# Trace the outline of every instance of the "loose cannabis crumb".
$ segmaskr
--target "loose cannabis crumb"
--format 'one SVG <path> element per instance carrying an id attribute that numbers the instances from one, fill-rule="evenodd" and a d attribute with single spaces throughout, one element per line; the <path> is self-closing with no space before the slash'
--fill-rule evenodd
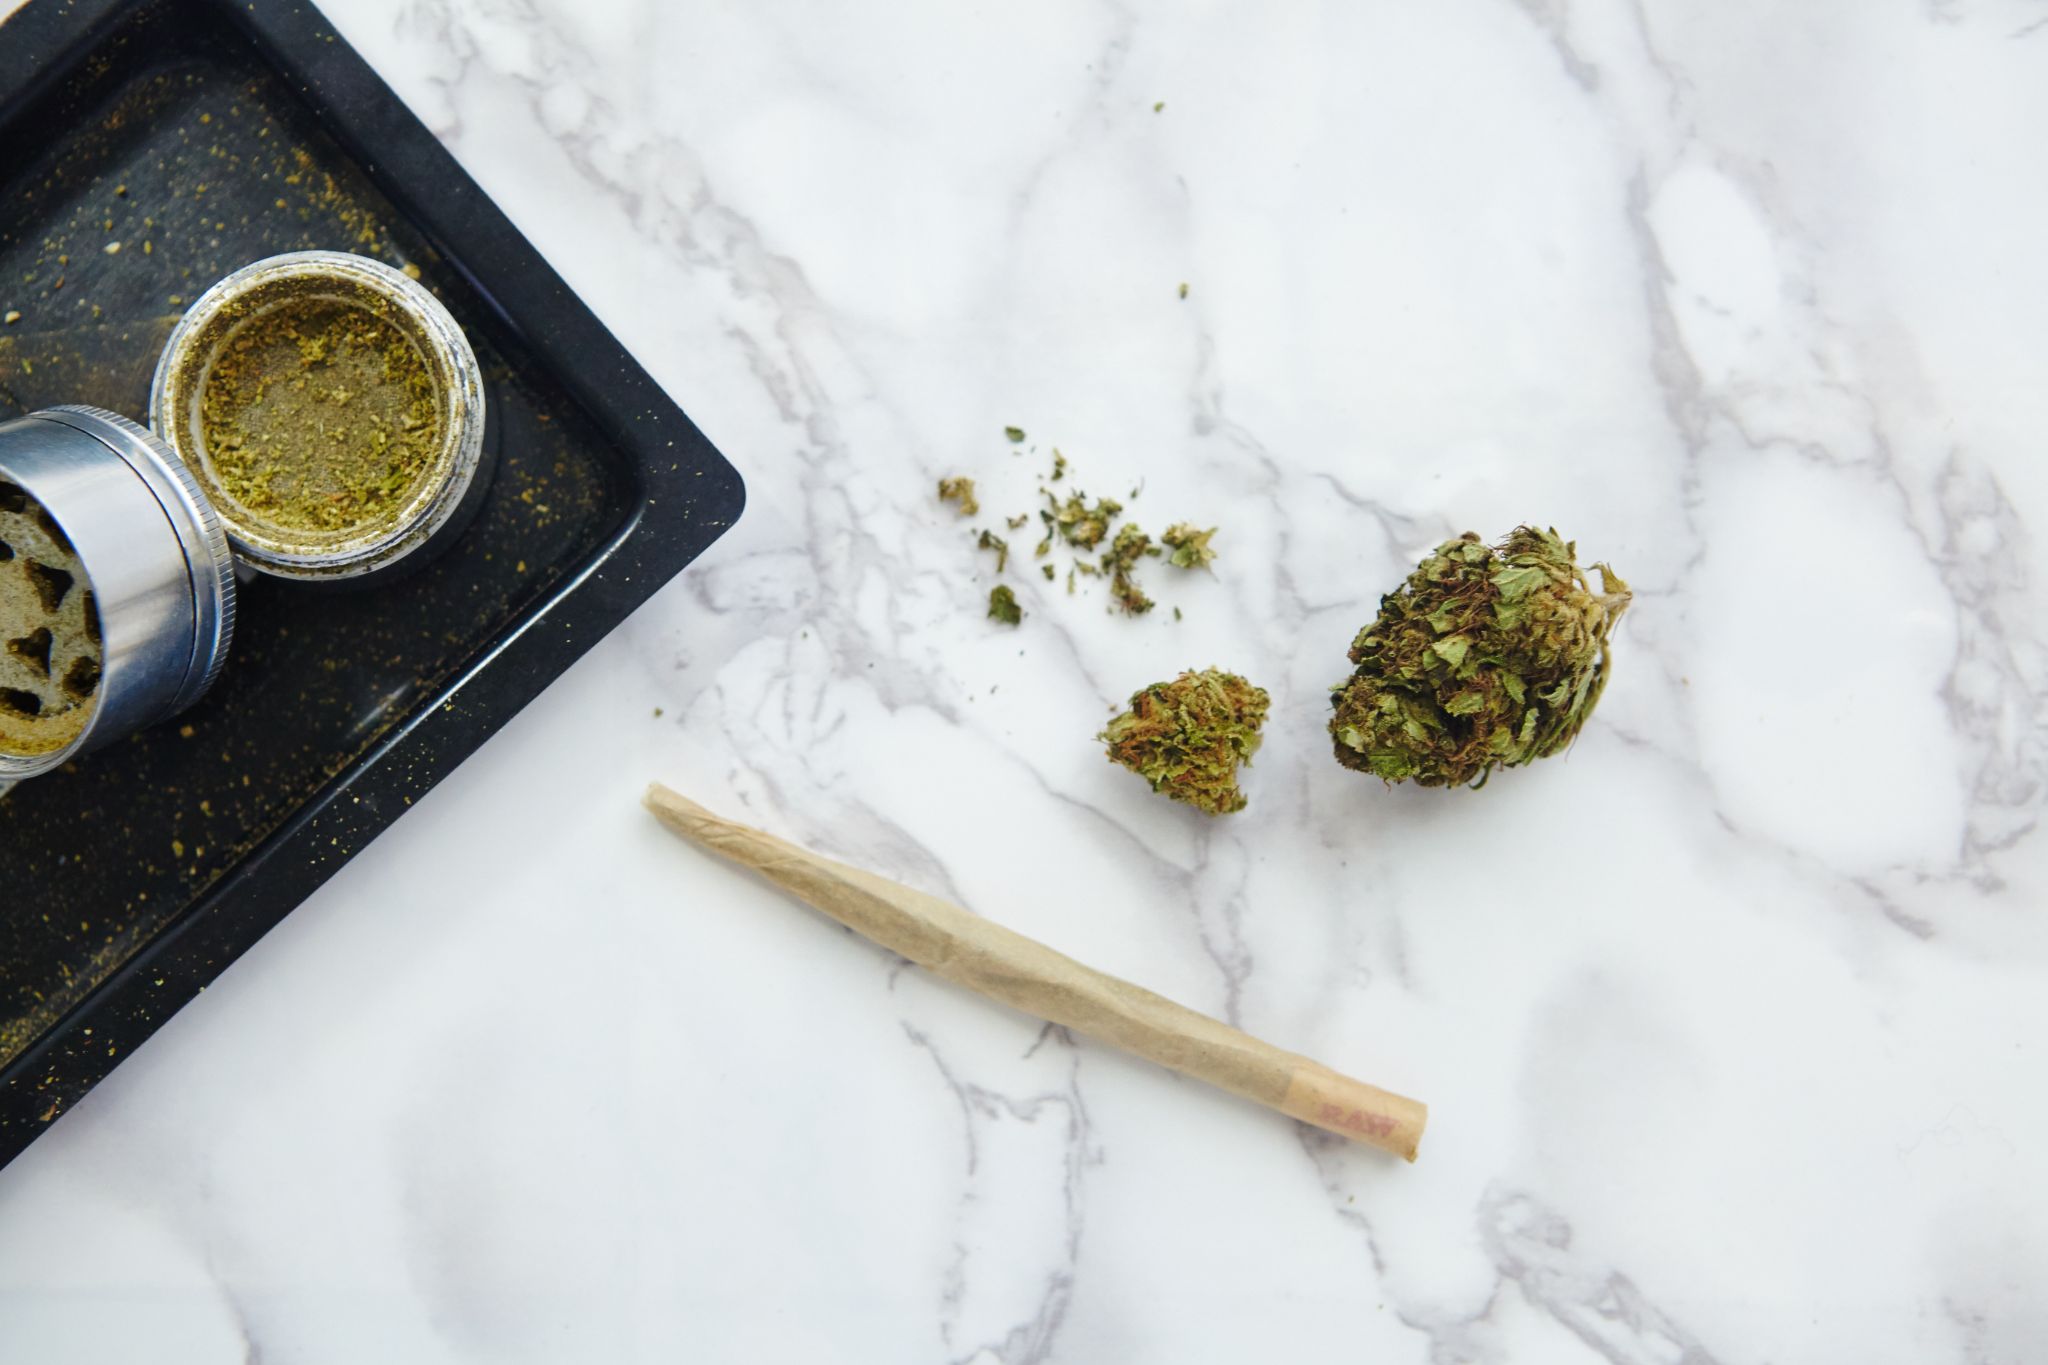
<path id="1" fill-rule="evenodd" d="M 1111 521 L 1122 512 L 1122 504 L 1112 499 L 1098 499 L 1091 508 L 1084 493 L 1075 492 L 1063 503 L 1046 494 L 1051 506 L 1052 521 L 1064 542 L 1078 549 L 1091 549 L 1100 544 L 1107 534 Z"/>
<path id="2" fill-rule="evenodd" d="M 1014 592 L 1008 585 L 998 585 L 990 591 L 987 616 L 1012 626 L 1020 624 L 1024 614 L 1016 599 Z"/>
<path id="3" fill-rule="evenodd" d="M 1216 816 L 1242 810 L 1248 799 L 1236 784 L 1239 766 L 1249 765 L 1261 742 L 1260 730 L 1269 708 L 1269 695 L 1240 676 L 1215 669 L 1184 672 L 1172 681 L 1153 684 L 1132 695 L 1128 710 L 1112 719 L 1099 737 L 1105 744 L 1108 758 L 1145 778 L 1154 790 Z"/>
<path id="4" fill-rule="evenodd" d="M 1550 531 L 1523 525 L 1492 549 L 1471 532 L 1437 546 L 1398 589 L 1382 598 L 1377 619 L 1358 633 L 1350 651 L 1354 674 L 1334 689 L 1329 727 L 1339 763 L 1392 782 L 1411 780 L 1422 786 L 1481 784 L 1494 768 L 1523 765 L 1566 748 L 1593 711 L 1610 674 L 1609 634 L 1631 599 L 1627 585 L 1606 564 L 1599 564 L 1604 591 L 1596 594 L 1575 561 L 1574 546 Z"/>
<path id="5" fill-rule="evenodd" d="M 1178 297 L 1184 301 L 1189 295 L 1189 284 L 1186 282 L 1181 282 L 1178 286 Z"/>
<path id="6" fill-rule="evenodd" d="M 306 299 L 263 313 L 236 332 L 206 378 L 200 399 L 202 438 L 214 476 L 226 494 L 254 516 L 277 527 L 299 530 L 338 530 L 370 523 L 404 505 L 432 464 L 441 442 L 441 414 L 431 375 L 417 349 L 394 324 L 365 307 L 323 299 Z"/>
<path id="7" fill-rule="evenodd" d="M 408 262 L 401 267 L 402 271 L 407 277 L 416 281 L 420 279 L 422 274 L 420 267 L 414 263 Z"/>
<path id="8" fill-rule="evenodd" d="M 1215 560 L 1217 554 L 1208 544 L 1218 528 L 1199 529 L 1183 521 L 1168 527 L 1160 538 L 1170 550 L 1169 563 L 1180 568 L 1205 568 Z"/>
<path id="9" fill-rule="evenodd" d="M 1134 524 L 1127 524 L 1119 529 L 1110 549 L 1102 557 L 1102 570 L 1111 576 L 1113 597 L 1126 615 L 1140 615 L 1150 611 L 1155 604 L 1137 584 L 1133 572 L 1140 558 L 1159 555 L 1159 549 L 1152 545 L 1150 537 Z"/>
<path id="10" fill-rule="evenodd" d="M 1032 559 L 1047 562 L 1062 545 L 1074 555 L 1066 568 L 1067 594 L 1073 595 L 1082 577 L 1104 577 L 1110 581 L 1113 599 L 1108 609 L 1133 616 L 1149 613 L 1157 604 L 1138 583 L 1135 571 L 1142 558 L 1168 556 L 1179 567 L 1207 566 L 1216 556 L 1209 543 L 1216 531 L 1178 522 L 1166 533 L 1164 549 L 1136 525 L 1118 523 L 1126 505 L 1110 497 L 1093 499 L 1067 481 L 1069 462 L 1063 452 L 1053 447 L 1051 468 L 1038 488 L 1046 504 L 1037 513 L 1044 530 L 1032 549 Z M 973 480 L 962 476 L 940 480 L 939 497 L 978 510 Z M 997 574 L 1007 571 L 1008 540 L 992 530 L 978 530 L 977 545 L 997 554 Z M 1003 518 L 1012 533 L 1030 524 L 1029 513 Z M 1057 582 L 1060 569 L 1051 561 L 1038 565 L 1046 582 Z M 1143 492 L 1143 480 L 1129 492 L 1133 500 Z M 1022 428 L 1005 428 L 1005 432 L 1023 436 Z"/>
<path id="11" fill-rule="evenodd" d="M 4 323 L 8 325 L 12 325 L 16 323 L 21 319 L 22 315 L 19 310 L 8 310 L 4 315 Z"/>
<path id="12" fill-rule="evenodd" d="M 979 505 L 976 499 L 974 479 L 965 477 L 942 478 L 938 482 L 938 497 L 941 502 L 956 502 L 959 515 L 965 518 L 979 513 Z"/>
<path id="13" fill-rule="evenodd" d="M 1164 101 L 1158 101 L 1153 106 L 1153 112 L 1158 113 L 1162 112 L 1166 106 Z"/>
<path id="14" fill-rule="evenodd" d="M 1007 439 L 1014 444 L 1023 442 L 1026 438 L 1026 432 L 1022 428 L 1014 426 L 1005 426 L 1004 433 Z"/>
<path id="15" fill-rule="evenodd" d="M 1183 619 L 1181 607 L 1176 606 L 1172 610 L 1173 614 L 1173 618 L 1177 623 Z"/>
<path id="16" fill-rule="evenodd" d="M 104 253 L 109 255 L 118 254 L 123 244 L 119 241 L 111 241 L 104 245 L 102 249 Z"/>

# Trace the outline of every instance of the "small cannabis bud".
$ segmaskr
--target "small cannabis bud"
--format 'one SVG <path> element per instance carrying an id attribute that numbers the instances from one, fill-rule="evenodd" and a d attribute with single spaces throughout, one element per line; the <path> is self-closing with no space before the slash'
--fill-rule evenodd
<path id="1" fill-rule="evenodd" d="M 1024 614 L 1016 599 L 1014 592 L 1008 585 L 999 585 L 991 589 L 987 617 L 1012 626 L 1019 626 Z"/>
<path id="2" fill-rule="evenodd" d="M 975 494 L 974 480 L 967 477 L 951 477 L 938 480 L 938 499 L 943 502 L 951 501 L 957 504 L 959 513 L 962 517 L 977 515 L 979 507 Z"/>
<path id="3" fill-rule="evenodd" d="M 1118 530 L 1110 549 L 1101 556 L 1101 568 L 1111 576 L 1113 595 L 1126 615 L 1139 615 L 1151 610 L 1155 604 L 1138 585 L 1132 573 L 1140 559 L 1148 555 L 1157 556 L 1161 551 L 1151 543 L 1151 538 L 1135 525 L 1128 523 Z"/>
<path id="4" fill-rule="evenodd" d="M 1191 524 L 1183 522 L 1168 527 L 1161 537 L 1164 544 L 1172 550 L 1168 562 L 1179 568 L 1206 568 L 1216 557 L 1216 552 L 1208 544 L 1219 528 L 1198 529 Z"/>
<path id="5" fill-rule="evenodd" d="M 1077 492 L 1061 502 L 1046 495 L 1052 503 L 1051 512 L 1042 514 L 1050 517 L 1049 532 L 1054 529 L 1071 546 L 1081 549 L 1092 549 L 1106 537 L 1110 522 L 1122 512 L 1122 504 L 1112 499 L 1098 499 L 1091 508 L 1088 504 L 1085 495 Z"/>
<path id="6" fill-rule="evenodd" d="M 1237 767 L 1249 764 L 1261 743 L 1260 729 L 1270 704 L 1268 694 L 1236 674 L 1211 669 L 1185 672 L 1170 682 L 1157 683 L 1131 695 L 1130 709 L 1113 719 L 1098 737 L 1105 742 L 1109 759 L 1145 777 L 1153 790 L 1217 816 L 1243 809 L 1247 800 L 1236 784 Z"/>
<path id="7" fill-rule="evenodd" d="M 997 557 L 996 572 L 1000 575 L 1005 569 L 1009 548 L 1006 541 L 985 528 L 979 535 L 978 548 L 995 551 Z"/>
<path id="8" fill-rule="evenodd" d="M 1393 781 L 1412 780 L 1426 787 L 1482 782 L 1493 768 L 1522 765 L 1566 748 L 1589 717 L 1608 679 L 1608 636 L 1631 598 L 1626 583 L 1600 563 L 1604 592 L 1595 593 L 1574 558 L 1574 546 L 1548 531 L 1522 526 L 1491 550 L 1472 533 L 1442 544 L 1411 573 L 1402 587 L 1382 598 L 1378 618 L 1358 634 L 1348 654 L 1356 666 L 1353 676 L 1334 690 L 1330 729 L 1339 763 Z"/>

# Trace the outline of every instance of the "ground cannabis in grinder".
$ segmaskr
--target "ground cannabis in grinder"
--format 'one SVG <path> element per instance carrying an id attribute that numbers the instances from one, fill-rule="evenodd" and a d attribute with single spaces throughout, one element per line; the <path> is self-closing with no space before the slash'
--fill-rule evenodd
<path id="1" fill-rule="evenodd" d="M 1438 546 L 1381 605 L 1377 619 L 1358 633 L 1350 650 L 1355 673 L 1334 690 L 1329 728 L 1340 764 L 1393 781 L 1412 780 L 1426 787 L 1481 782 L 1494 768 L 1522 765 L 1566 748 L 1590 715 L 1609 677 L 1609 635 L 1630 600 L 1627 584 L 1601 563 L 1603 591 L 1595 593 L 1574 558 L 1574 546 L 1551 531 L 1523 525 L 1492 549 L 1471 532 Z"/>
<path id="2" fill-rule="evenodd" d="M 1260 730 L 1269 706 L 1269 694 L 1237 675 L 1215 669 L 1184 672 L 1176 679 L 1151 685 L 1132 695 L 1129 709 L 1113 719 L 1101 734 L 1109 759 L 1143 776 L 1154 790 L 1214 815 L 1236 812 L 1247 804 L 1236 782 L 1238 766 L 1249 765 L 1261 742 Z"/>
<path id="3" fill-rule="evenodd" d="M 257 519 L 291 531 L 344 532 L 395 515 L 415 491 L 435 460 L 442 439 L 440 406 L 427 364 L 399 327 L 369 308 L 330 299 L 307 299 L 283 304 L 251 319 L 232 335 L 208 373 L 199 399 L 202 439 L 221 491 Z"/>
<path id="4" fill-rule="evenodd" d="M 99 619 L 90 582 L 71 542 L 45 508 L 22 487 L 0 477 L 0 641 L 0 754 L 19 757 L 52 753 L 73 742 L 84 729 L 94 707 L 103 661 Z"/>

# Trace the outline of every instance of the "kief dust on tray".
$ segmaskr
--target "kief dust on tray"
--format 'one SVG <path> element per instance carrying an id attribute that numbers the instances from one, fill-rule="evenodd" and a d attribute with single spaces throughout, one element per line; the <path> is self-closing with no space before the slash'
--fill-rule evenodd
<path id="1" fill-rule="evenodd" d="M 307 298 L 261 313 L 236 331 L 210 369 L 200 394 L 201 432 L 221 490 L 250 513 L 278 527 L 306 531 L 338 531 L 378 521 L 404 505 L 432 466 L 443 436 L 433 377 L 414 345 L 399 328 L 367 307 L 324 298 Z"/>

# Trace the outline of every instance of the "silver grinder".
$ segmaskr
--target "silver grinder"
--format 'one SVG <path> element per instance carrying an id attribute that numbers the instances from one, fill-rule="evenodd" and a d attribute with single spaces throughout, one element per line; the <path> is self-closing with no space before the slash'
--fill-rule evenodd
<path id="1" fill-rule="evenodd" d="M 189 707 L 211 686 L 227 655 L 235 617 L 235 565 L 217 516 L 181 463 L 154 434 L 121 416 L 86 406 L 46 408 L 0 424 L 0 786 L 55 769 L 85 751 Z"/>

